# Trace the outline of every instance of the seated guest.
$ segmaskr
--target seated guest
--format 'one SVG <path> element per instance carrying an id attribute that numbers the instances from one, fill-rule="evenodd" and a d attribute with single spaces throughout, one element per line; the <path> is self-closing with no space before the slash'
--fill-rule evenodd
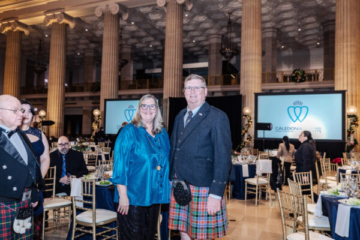
<path id="1" fill-rule="evenodd" d="M 70 176 L 77 178 L 82 176 L 88 174 L 88 171 L 84 160 L 83 153 L 75 150 L 70 149 L 70 144 L 68 138 L 62 135 L 58 140 L 58 149 L 50 154 L 50 166 L 52 167 L 56 166 L 56 193 L 60 193 L 64 192 L 70 195 Z"/>

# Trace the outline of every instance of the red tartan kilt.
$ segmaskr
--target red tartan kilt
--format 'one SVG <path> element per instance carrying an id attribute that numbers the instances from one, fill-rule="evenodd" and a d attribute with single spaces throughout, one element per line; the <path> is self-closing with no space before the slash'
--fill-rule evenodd
<path id="1" fill-rule="evenodd" d="M 192 196 L 192 201 L 186 206 L 181 206 L 177 204 L 175 200 L 172 191 L 171 195 L 169 215 L 169 229 L 176 230 L 183 232 L 187 232 L 192 239 L 211 239 L 220 238 L 227 234 L 226 233 L 228 226 L 226 208 L 225 201 L 225 197 L 222 198 L 221 203 L 221 210 L 217 214 L 213 215 L 209 215 L 207 212 L 207 203 L 209 188 L 207 187 L 197 187 L 190 185 L 191 192 Z"/>
<path id="2" fill-rule="evenodd" d="M 16 214 L 16 209 L 24 207 L 28 207 L 30 203 L 30 201 L 24 201 L 22 202 L 0 202 L 0 239 L 13 240 L 32 240 L 33 238 L 33 227 L 29 229 L 23 234 L 18 234 L 13 232 L 13 229 L 12 224 Z"/>

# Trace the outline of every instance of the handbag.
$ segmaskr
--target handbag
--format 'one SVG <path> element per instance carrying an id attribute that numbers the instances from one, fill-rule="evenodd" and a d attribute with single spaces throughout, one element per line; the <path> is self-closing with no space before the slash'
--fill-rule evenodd
<path id="1" fill-rule="evenodd" d="M 191 193 L 189 184 L 185 181 L 174 179 L 173 182 L 173 192 L 175 200 L 180 206 L 185 206 L 189 204 L 191 200 Z"/>

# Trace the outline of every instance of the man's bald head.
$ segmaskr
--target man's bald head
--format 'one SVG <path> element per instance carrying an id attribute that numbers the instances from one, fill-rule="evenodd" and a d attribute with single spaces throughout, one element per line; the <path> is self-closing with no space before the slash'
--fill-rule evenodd
<path id="1" fill-rule="evenodd" d="M 70 146 L 70 144 L 68 138 L 65 136 L 61 136 L 60 138 L 59 136 L 58 143 L 58 148 L 60 153 L 65 155 L 66 154 L 68 153 Z"/>
<path id="2" fill-rule="evenodd" d="M 23 114 L 21 111 L 21 105 L 20 101 L 16 98 L 12 96 L 8 95 L 0 95 L 0 124 L 9 128 L 12 130 L 21 125 L 22 121 Z"/>

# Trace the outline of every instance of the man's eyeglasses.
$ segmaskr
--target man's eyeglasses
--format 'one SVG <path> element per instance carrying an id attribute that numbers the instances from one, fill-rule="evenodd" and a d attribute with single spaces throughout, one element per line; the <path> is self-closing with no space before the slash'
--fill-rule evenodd
<path id="1" fill-rule="evenodd" d="M 25 109 L 12 109 L 0 108 L 2 110 L 6 110 L 11 111 L 15 114 L 17 114 L 19 112 L 24 113 L 25 111 Z"/>
<path id="2" fill-rule="evenodd" d="M 144 104 L 142 104 L 140 105 L 141 109 L 146 110 L 149 108 L 151 109 L 149 110 L 154 110 L 158 107 L 154 104 L 149 104 L 151 105 Z"/>
<path id="3" fill-rule="evenodd" d="M 68 143 L 59 143 L 58 146 L 63 147 L 68 146 L 70 144 Z"/>
<path id="4" fill-rule="evenodd" d="M 184 87 L 184 91 L 187 92 L 191 92 L 193 90 L 196 92 L 200 92 L 201 89 L 205 89 L 205 87 L 194 86 L 192 87 Z"/>

